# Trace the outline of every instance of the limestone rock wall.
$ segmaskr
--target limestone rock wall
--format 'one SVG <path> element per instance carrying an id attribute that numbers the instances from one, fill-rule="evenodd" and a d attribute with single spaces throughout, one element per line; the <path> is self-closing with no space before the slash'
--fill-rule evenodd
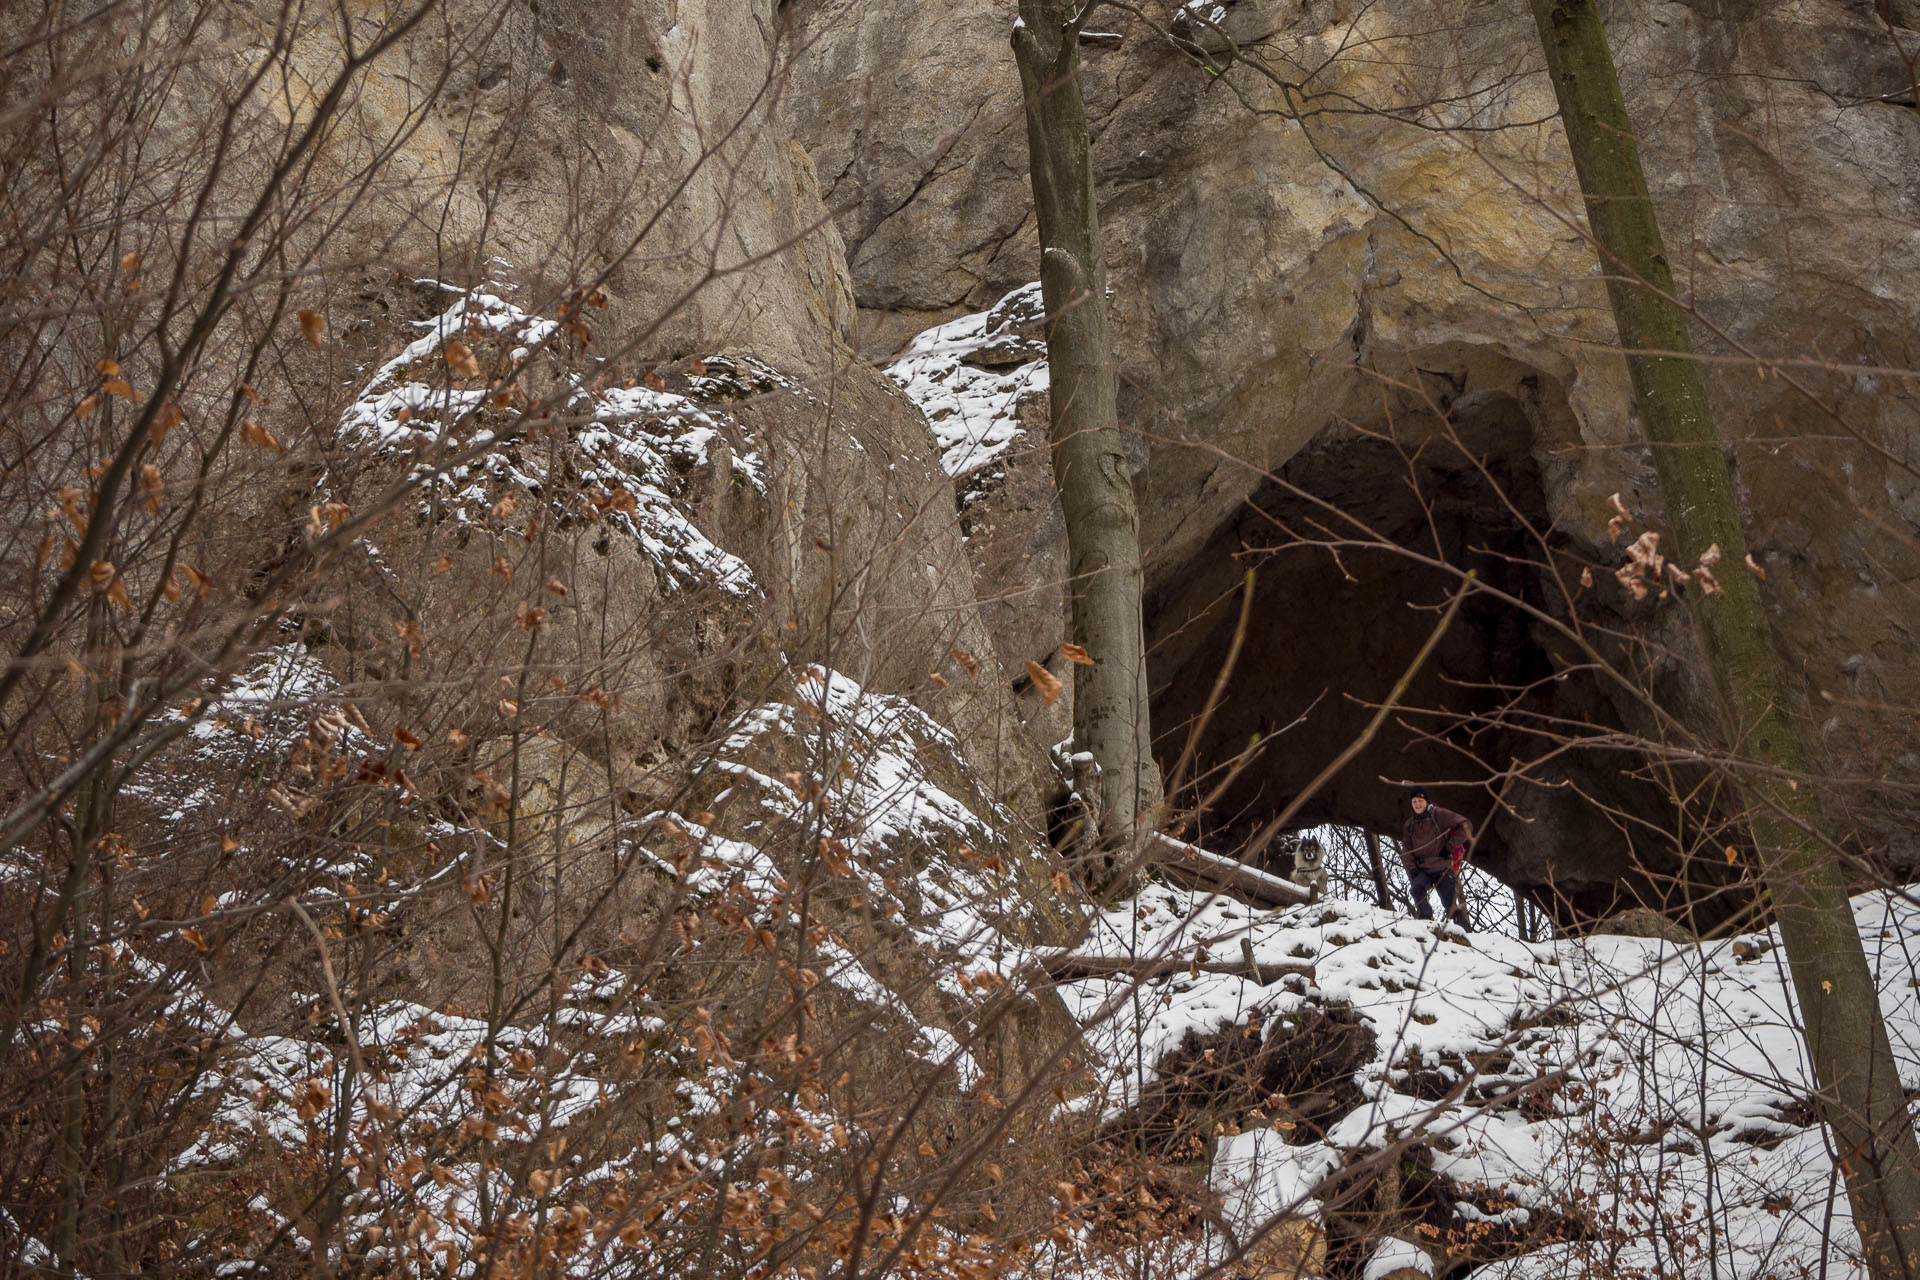
<path id="1" fill-rule="evenodd" d="M 793 139 L 786 104 L 794 44 L 771 0 L 625 0 L 617 5 L 447 5 L 446 24 L 468 34 L 451 44 L 432 22 L 371 68 L 329 158 L 342 170 L 387 143 L 406 182 L 383 184 L 364 205 L 332 257 L 375 249 L 409 269 L 460 280 L 514 279 L 525 300 L 600 280 L 608 297 L 580 373 L 629 380 L 652 364 L 682 368 L 691 357 L 725 350 L 784 375 L 780 390 L 755 389 L 738 407 L 739 447 L 759 449 L 769 469 L 767 494 L 724 483 L 700 485 L 695 517 L 710 536 L 753 567 L 766 599 L 733 623 L 726 608 L 673 630 L 685 653 L 635 654 L 668 717 L 634 707 L 634 762 L 686 737 L 689 713 L 666 673 L 682 660 L 707 673 L 746 629 L 761 632 L 760 659 L 825 660 L 876 688 L 909 690 L 938 704 L 1006 794 L 1031 814 L 1038 802 L 1040 757 L 1026 749 L 999 684 L 965 672 L 949 652 L 975 653 L 993 671 L 992 641 L 981 631 L 952 506 L 919 411 L 848 355 L 854 310 L 843 245 L 823 205 L 809 153 Z M 289 62 L 313 84 L 339 63 L 340 32 L 322 21 L 294 41 Z M 373 351 L 406 315 L 404 300 L 386 298 L 363 336 Z M 613 574 L 604 603 L 626 618 L 631 575 Z M 283 117 L 298 119 L 300 104 L 268 100 Z M 954 675 L 944 692 L 930 680 L 942 670 Z"/>
<path id="2" fill-rule="evenodd" d="M 1141 21 L 1115 10 L 1108 25 L 1125 38 L 1088 47 L 1086 76 L 1128 419 L 1136 431 L 1143 515 L 1160 615 L 1150 620 L 1173 670 L 1218 618 L 1218 590 L 1186 589 L 1251 494 L 1310 440 L 1336 450 L 1360 428 L 1417 442 L 1445 424 L 1494 417 L 1539 479 L 1534 511 L 1568 565 L 1618 563 L 1605 529 L 1614 492 L 1655 528 L 1661 521 L 1649 462 L 1636 440 L 1626 379 L 1527 10 L 1520 4 L 1235 0 L 1222 21 L 1242 60 L 1215 78 Z M 1914 702 L 1920 566 L 1919 400 L 1910 371 L 1920 316 L 1920 125 L 1909 58 L 1920 39 L 1915 9 L 1814 0 L 1790 6 L 1617 3 L 1606 14 L 1669 242 L 1733 460 L 1775 619 L 1830 766 L 1859 780 L 1892 780 L 1920 764 L 1913 735 L 1883 708 Z M 1017 85 L 1006 49 L 1011 4 L 970 0 L 934 7 L 821 2 L 803 11 L 797 130 L 815 157 L 848 250 L 864 344 L 883 352 L 907 329 L 988 303 L 1036 274 Z M 1878 841 L 1907 828 L 1903 804 L 1883 791 L 1851 812 Z M 1672 653 L 1660 688 L 1682 702 L 1705 691 L 1687 652 Z M 1390 824 L 1392 794 L 1378 785 L 1353 801 L 1366 820 Z M 1633 614 L 1601 575 L 1598 622 Z M 1548 849 L 1521 856 L 1520 879 L 1545 879 Z M 1383 483 L 1408 484 L 1420 465 L 1401 462 Z M 1158 4 L 1146 18 L 1175 27 L 1175 6 Z M 1318 602 L 1280 599 L 1270 607 L 1314 613 Z M 1605 711 L 1640 728 L 1632 707 Z"/>
<path id="3" fill-rule="evenodd" d="M 841 246 L 826 220 L 807 153 L 791 143 L 781 106 L 788 50 L 771 0 L 619 0 L 615 4 L 460 2 L 439 6 L 393 50 L 371 61 L 351 92 L 346 126 L 328 134 L 321 170 L 345 178 L 376 157 L 382 178 L 332 248 L 336 260 L 355 252 L 437 267 L 466 281 L 516 269 L 558 286 L 600 281 L 613 298 L 609 338 L 664 355 L 738 345 L 782 366 L 822 371 L 851 327 L 850 297 Z M 288 37 L 287 24 L 266 10 L 232 19 L 231 35 L 252 61 L 270 57 L 274 39 L 286 41 L 287 86 L 257 95 L 268 114 L 298 125 L 342 62 L 349 34 L 327 13 L 315 14 Z M 364 42 L 396 16 L 380 8 L 358 15 L 353 35 Z"/>
<path id="4" fill-rule="evenodd" d="M 991 791 L 1036 818 L 1046 764 L 1024 743 L 978 608 L 951 493 L 923 415 L 849 348 L 854 312 L 844 247 L 790 120 L 793 36 L 775 0 L 650 0 L 206 7 L 149 0 L 125 12 L 69 15 L 102 58 L 127 57 L 153 69 L 126 135 L 92 81 L 7 85 L 3 125 L 32 148 L 62 155 L 23 129 L 34 94 L 71 94 L 75 138 L 96 124 L 131 178 L 104 163 L 73 203 L 99 210 L 106 230 L 81 249 L 111 269 L 131 247 L 147 278 L 134 303 L 163 295 L 178 264 L 180 331 L 234 256 L 241 302 L 217 316 L 206 355 L 163 391 L 185 414 L 154 481 L 188 493 L 196 461 L 183 440 L 226 449 L 221 423 L 244 401 L 261 445 L 233 444 L 241 464 L 217 470 L 200 521 L 252 534 L 219 550 L 242 582 L 300 562 L 317 499 L 359 514 L 390 497 L 422 457 L 445 473 L 402 499 L 340 560 L 342 597 L 310 602 L 303 629 L 353 683 L 444 676 L 496 720 L 496 677 L 531 633 L 568 689 L 628 690 L 594 748 L 617 792 L 712 728 L 731 698 L 760 695 L 795 663 L 826 662 L 878 692 L 916 695 L 956 727 Z M 47 338 L 79 382 L 110 349 L 136 388 L 155 389 L 163 359 L 89 318 Z M 53 464 L 0 495 L 7 518 L 36 519 L 67 477 Z M 60 218 L 61 196 L 34 188 L 21 218 Z M 31 48 L 37 15 L 12 11 L 0 31 Z M 627 484 L 641 506 L 580 506 Z M 510 634 L 519 605 L 546 610 L 546 623 Z M 200 221 L 139 222 L 150 208 L 195 212 Z M 60 178 L 52 163 L 19 171 L 42 187 Z M 681 580 L 688 546 L 703 569 L 710 581 Z M 39 356 L 4 336 L 27 370 Z M 167 330 L 142 317 L 139 342 Z M 564 567 L 542 548 L 564 542 Z M 269 190 L 265 217 L 244 222 Z"/>
<path id="5" fill-rule="evenodd" d="M 1013 450 L 1002 481 L 977 487 L 963 525 L 922 417 L 865 365 L 931 322 L 987 307 L 1037 274 L 1007 0 L 921 5 L 824 0 L 625 0 L 609 5 L 451 0 L 365 66 L 289 187 L 290 229 L 294 299 L 328 318 L 326 350 L 276 338 L 263 421 L 282 438 L 326 447 L 344 404 L 426 315 L 419 280 L 513 283 L 528 310 L 591 321 L 578 373 L 605 388 L 734 351 L 792 381 L 739 408 L 742 437 L 771 467 L 767 495 L 692 485 L 704 534 L 767 586 L 765 657 L 826 662 L 965 721 L 969 751 L 1035 804 L 1046 776 L 1008 694 L 1024 665 L 1057 649 L 1044 451 Z M 1511 2 L 1232 0 L 1221 19 L 1240 60 L 1214 76 L 1154 29 L 1178 17 L 1165 2 L 1113 18 L 1086 61 L 1121 362 L 1152 569 L 1150 608 L 1169 728 L 1211 677 L 1241 552 L 1273 550 L 1249 532 L 1247 499 L 1329 476 L 1382 527 L 1405 524 L 1386 496 L 1428 469 L 1473 547 L 1472 440 L 1530 488 L 1515 519 L 1538 527 L 1530 591 L 1597 564 L 1593 620 L 1651 622 L 1656 643 L 1679 633 L 1611 587 L 1610 493 L 1657 528 L 1660 515 L 1526 12 Z M 1912 5 L 1806 0 L 1788 7 L 1631 3 L 1609 9 L 1623 73 L 1736 464 L 1777 623 L 1835 770 L 1881 788 L 1848 796 L 1871 840 L 1890 840 L 1908 822 L 1896 788 L 1920 763 L 1909 721 L 1883 710 L 1920 704 L 1914 656 L 1920 555 L 1913 342 L 1920 331 L 1920 123 L 1907 56 L 1920 38 Z M 310 121 L 339 68 L 405 10 L 386 6 L 200 9 L 154 0 L 113 30 L 123 54 L 216 40 L 232 57 L 183 59 L 166 85 L 145 162 L 172 176 L 201 163 L 222 103 L 238 102 L 236 145 L 213 189 L 205 255 Z M 1266 663 L 1315 636 L 1317 580 L 1268 574 Z M 302 524 L 322 462 L 233 501 L 237 517 Z M 1238 702 L 1220 733 L 1289 723 L 1325 689 L 1276 678 L 1273 705 Z M 1375 766 L 1349 812 L 1389 827 L 1393 795 L 1377 779 L 1432 774 L 1435 762 L 1411 757 Z M 1507 833 L 1515 867 L 1540 880 L 1566 831 Z M 1658 689 L 1682 706 L 1704 687 L 1683 649 L 1658 657 Z M 1247 778 L 1235 804 L 1267 803 L 1303 779 L 1280 766 Z M 222 369 L 208 394 L 182 393 L 190 422 L 208 421 L 234 390 Z M 1397 634 L 1395 605 L 1431 601 L 1391 583 L 1373 631 Z M 1581 697 L 1626 729 L 1646 727 L 1645 708 Z M 1498 651 L 1539 652 L 1545 635 L 1530 623 Z M 1228 43 L 1187 21 L 1184 35 L 1226 59 Z M 85 375 L 99 347 L 75 344 L 69 364 Z M 261 552 L 278 564 L 300 540 L 288 535 Z M 1368 449 L 1393 442 L 1380 484 Z M 568 295 L 600 286 L 604 312 Z"/>

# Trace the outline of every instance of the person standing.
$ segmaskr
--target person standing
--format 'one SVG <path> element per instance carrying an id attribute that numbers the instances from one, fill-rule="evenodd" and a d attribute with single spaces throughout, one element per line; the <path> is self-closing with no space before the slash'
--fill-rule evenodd
<path id="1" fill-rule="evenodd" d="M 1463 903 L 1456 909 L 1458 878 L 1473 829 L 1467 818 L 1431 803 L 1424 788 L 1415 787 L 1409 795 L 1413 814 L 1404 825 L 1399 856 L 1408 874 L 1415 917 L 1425 920 L 1433 919 L 1429 893 L 1437 889 L 1444 918 L 1465 925 Z"/>

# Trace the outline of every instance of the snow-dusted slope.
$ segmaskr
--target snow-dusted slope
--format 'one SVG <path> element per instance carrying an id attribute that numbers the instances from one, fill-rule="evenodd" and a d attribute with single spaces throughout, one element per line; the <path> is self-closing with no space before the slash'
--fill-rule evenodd
<path id="1" fill-rule="evenodd" d="M 1041 1091 L 1022 1142 L 989 1134 L 980 1150 L 1008 1164 L 1096 1129 L 1157 1141 L 1195 1111 L 1200 1141 L 1168 1162 L 1208 1160 L 1222 1228 L 1118 1244 L 1078 1221 L 1056 1224 L 1042 1240 L 988 1239 L 992 1217 L 934 1222 L 924 1180 L 902 1177 L 888 1219 L 924 1227 L 933 1252 L 970 1250 L 982 1274 L 1196 1276 L 1272 1221 L 1335 1225 L 1329 1272 L 1377 1279 L 1402 1266 L 1503 1280 L 1574 1276 L 1858 1277 L 1857 1241 L 1824 1130 L 1810 1122 L 1810 1083 L 1782 952 L 1767 932 L 1696 946 L 1614 936 L 1538 944 L 1452 933 L 1345 900 L 1268 911 L 1158 882 L 1092 916 L 1074 948 L 1043 947 L 1039 915 L 1077 911 L 1070 885 L 1022 881 L 1011 820 L 975 783 L 949 730 L 912 704 L 814 664 L 724 725 L 673 809 L 616 817 L 603 831 L 608 874 L 654 885 L 653 907 L 665 951 L 646 964 L 580 953 L 557 983 L 492 1026 L 484 1015 L 381 990 L 343 1010 L 331 976 L 297 968 L 287 995 L 298 1016 L 238 1019 L 206 985 L 208 943 L 196 929 L 150 926 L 111 943 L 113 964 L 164 996 L 156 1011 L 203 1044 L 192 1088 L 197 1125 L 171 1151 L 167 1177 L 181 1195 L 316 1158 L 333 1141 L 345 1169 L 336 1245 L 396 1273 L 474 1275 L 481 1220 L 593 1208 L 555 1266 L 570 1275 L 647 1276 L 647 1252 L 683 1247 L 741 1195 L 733 1174 L 778 1156 L 749 1194 L 770 1213 L 791 1193 L 833 1203 L 838 1168 L 885 1134 L 900 1097 L 922 1090 L 940 1104 L 939 1126 L 914 1135 L 929 1162 L 962 1152 L 999 1112 L 994 1006 L 1046 986 L 1045 974 L 1119 967 L 1145 976 L 1064 980 L 1057 990 L 1086 1029 L 1093 1086 Z M 267 917 L 287 902 L 336 932 L 380 907 L 382 937 L 445 908 L 487 910 L 499 833 L 396 799 L 394 813 L 440 844 L 406 883 L 388 880 L 372 849 L 315 866 L 287 864 L 283 887 L 210 900 L 201 912 Z M 339 708 L 325 669 L 294 644 L 271 650 L 220 693 L 185 744 L 231 775 L 271 770 L 294 751 L 372 751 L 374 739 Z M 1920 905 L 1902 893 L 1856 900 L 1906 1085 L 1920 1086 Z M 777 994 L 805 991 L 850 1050 L 814 1080 L 726 977 L 764 968 Z M 247 1194 L 244 1223 L 262 1258 L 308 1247 L 307 1184 L 288 1178 Z M 185 785 L 139 793 L 177 821 L 215 802 Z M 605 1197 L 652 1178 L 660 1213 L 639 1224 Z M 266 1273 L 210 1231 L 193 1238 L 218 1270 Z M 844 1063 L 877 1074 L 890 1072 L 858 1106 L 833 1091 Z M 1373 1190 L 1384 1171 L 1400 1185 L 1391 1208 Z M 284 790 L 273 803 L 299 811 L 308 797 Z M 1356 1234 L 1355 1197 L 1373 1218 Z"/>
<path id="2" fill-rule="evenodd" d="M 340 1001 L 330 973 L 300 969 L 289 1000 L 306 1015 L 270 1031 L 246 1025 L 203 988 L 205 969 L 190 959 L 169 968 L 118 942 L 114 964 L 171 993 L 164 1015 L 204 1037 L 207 1059 L 191 1090 L 202 1118 L 170 1158 L 167 1178 L 181 1190 L 249 1180 L 261 1168 L 309 1171 L 333 1141 L 352 1183 L 341 1190 L 338 1239 L 313 1239 L 305 1184 L 289 1176 L 234 1207 L 257 1253 L 243 1256 L 203 1232 L 194 1246 L 221 1275 L 272 1274 L 286 1250 L 343 1249 L 382 1274 L 479 1276 L 486 1221 L 529 1222 L 591 1203 L 598 1212 L 548 1248 L 558 1275 L 656 1276 L 652 1255 L 698 1244 L 715 1204 L 734 1220 L 744 1196 L 835 1203 L 834 1161 L 886 1134 L 891 1119 L 833 1096 L 845 1059 L 808 1057 L 764 1033 L 754 1000 L 716 985 L 696 998 L 674 988 L 685 973 L 753 972 L 762 947 L 784 975 L 770 1000 L 803 990 L 819 1008 L 808 1024 L 822 1038 L 865 1034 L 861 1055 L 899 1051 L 912 1088 L 988 1113 L 988 1070 L 978 1059 L 981 1010 L 1004 999 L 1024 962 L 1035 908 L 1008 855 L 1009 816 L 974 787 L 953 734 L 904 699 L 874 693 L 818 664 L 794 670 L 786 695 L 738 714 L 710 752 L 697 806 L 624 818 L 610 833 L 613 876 L 649 880 L 669 904 L 666 954 L 632 967 L 582 955 L 538 998 L 494 1024 L 484 1012 L 387 997 Z M 297 902 L 337 938 L 333 922 L 379 893 L 387 921 L 408 929 L 434 888 L 483 910 L 495 901 L 473 849 L 500 858 L 498 832 L 483 824 L 461 829 L 405 807 L 448 851 L 417 885 L 369 890 L 375 871 L 364 858 L 311 871 Z M 214 711 L 259 757 L 209 757 L 224 770 L 265 767 L 328 716 L 337 689 L 318 662 L 291 645 L 271 651 L 221 695 Z M 957 1260 L 984 1268 L 981 1239 L 953 1225 L 923 1223 L 928 1275 Z M 642 1221 L 611 1194 L 664 1181 L 675 1187 Z M 758 1245 L 739 1238 L 719 1274 L 742 1274 Z M 267 912 L 279 904 L 236 896 L 210 905 L 229 912 Z M 207 949 L 194 930 L 192 951 L 165 935 L 154 946 L 189 957 Z M 342 718 L 335 740 L 358 747 L 371 740 Z M 154 796 L 183 810 L 209 802 L 197 794 Z M 736 1185 L 739 1169 L 767 1166 L 751 1190 Z M 794 1065 L 825 1061 L 834 1071 L 817 1080 Z M 638 1141 L 620 1128 L 644 1116 Z M 29 1252 L 45 1244 L 20 1231 Z"/>
<path id="3" fill-rule="evenodd" d="M 1373 1034 L 1373 1050 L 1352 1078 L 1360 1104 L 1314 1125 L 1290 1123 L 1284 1098 L 1241 1118 L 1217 1139 L 1213 1175 L 1231 1225 L 1243 1233 L 1282 1213 L 1314 1215 L 1338 1181 L 1322 1180 L 1371 1153 L 1404 1141 L 1451 1187 L 1453 1222 L 1420 1221 L 1414 1237 L 1444 1265 L 1477 1260 L 1480 1277 L 1674 1276 L 1709 1263 L 1720 1277 L 1857 1276 L 1857 1239 L 1823 1128 L 1810 1125 L 1803 1105 L 1812 1090 L 1783 953 L 1768 932 L 1691 947 L 1620 936 L 1541 944 L 1447 932 L 1349 901 L 1269 912 L 1158 885 L 1102 915 L 1085 949 L 1113 956 L 1205 952 L 1215 960 L 1250 952 L 1261 965 L 1312 965 L 1312 974 L 1261 986 L 1251 978 L 1181 966 L 1127 994 L 1124 980 L 1085 980 L 1063 988 L 1076 1007 L 1116 1010 L 1094 1034 L 1107 1065 L 1107 1091 L 1097 1100 L 1118 1115 L 1153 1091 L 1161 1064 L 1220 1029 L 1257 1025 L 1272 1045 L 1317 1010 L 1346 1005 Z M 1861 896 L 1855 911 L 1876 967 L 1905 1085 L 1920 1086 L 1920 907 L 1904 895 Z"/>

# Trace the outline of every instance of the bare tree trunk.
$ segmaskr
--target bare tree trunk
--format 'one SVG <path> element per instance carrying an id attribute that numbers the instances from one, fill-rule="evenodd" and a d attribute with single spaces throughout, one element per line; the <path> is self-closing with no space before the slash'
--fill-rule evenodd
<path id="1" fill-rule="evenodd" d="M 1370 861 L 1370 867 L 1375 886 L 1378 905 L 1384 910 L 1392 910 L 1392 901 L 1379 836 L 1369 830 L 1365 835 Z"/>
<path id="2" fill-rule="evenodd" d="M 1042 251 L 1042 288 L 1048 319 L 1052 462 L 1068 530 L 1072 638 L 1088 650 L 1094 665 L 1075 665 L 1074 712 L 1075 750 L 1090 752 L 1099 768 L 1098 831 L 1110 852 L 1127 842 L 1159 801 L 1159 779 L 1151 754 L 1141 601 L 1142 581 L 1136 508 L 1129 467 L 1119 434 L 1101 238 L 1092 190 L 1088 125 L 1079 80 L 1079 27 L 1087 11 L 1063 0 L 1023 0 L 1012 39 L 1025 93 L 1032 180 Z"/>
<path id="3" fill-rule="evenodd" d="M 1729 567 L 1718 594 L 1698 594 L 1693 605 L 1731 740 L 1761 766 L 1735 779 L 1751 812 L 1749 820 L 1800 1003 L 1825 1117 L 1832 1129 L 1869 1269 L 1879 1279 L 1920 1276 L 1920 1158 L 1870 971 L 1852 913 L 1844 870 L 1817 835 L 1820 819 L 1810 789 L 1789 781 L 1804 772 L 1805 754 L 1789 713 L 1786 680 L 1755 580 L 1742 566 L 1747 549 L 1731 483 L 1639 160 L 1638 151 L 1595 0 L 1531 0 L 1630 372 L 1642 427 L 1651 446 L 1672 530 L 1674 558 L 1687 568 L 1715 544 Z"/>

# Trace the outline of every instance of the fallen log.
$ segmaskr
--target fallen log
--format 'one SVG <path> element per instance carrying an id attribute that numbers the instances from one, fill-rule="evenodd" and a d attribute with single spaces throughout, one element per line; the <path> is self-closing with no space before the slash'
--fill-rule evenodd
<path id="1" fill-rule="evenodd" d="M 1278 907 L 1298 905 L 1310 901 L 1310 890 L 1292 881 L 1238 861 L 1156 833 L 1152 838 L 1155 845 L 1155 856 L 1151 865 L 1179 884 L 1223 893 L 1255 906 Z"/>
<path id="2" fill-rule="evenodd" d="M 1220 961 L 1205 957 L 1204 951 L 1187 954 L 1150 957 L 1084 955 L 1065 949 L 1038 951 L 1032 957 L 1032 965 L 1056 983 L 1101 978 L 1127 978 L 1142 983 L 1184 971 L 1195 976 L 1201 973 L 1245 977 L 1264 987 L 1293 975 L 1314 982 L 1315 967 L 1308 963 L 1256 962 L 1243 939 L 1242 956 L 1236 961 Z"/>

